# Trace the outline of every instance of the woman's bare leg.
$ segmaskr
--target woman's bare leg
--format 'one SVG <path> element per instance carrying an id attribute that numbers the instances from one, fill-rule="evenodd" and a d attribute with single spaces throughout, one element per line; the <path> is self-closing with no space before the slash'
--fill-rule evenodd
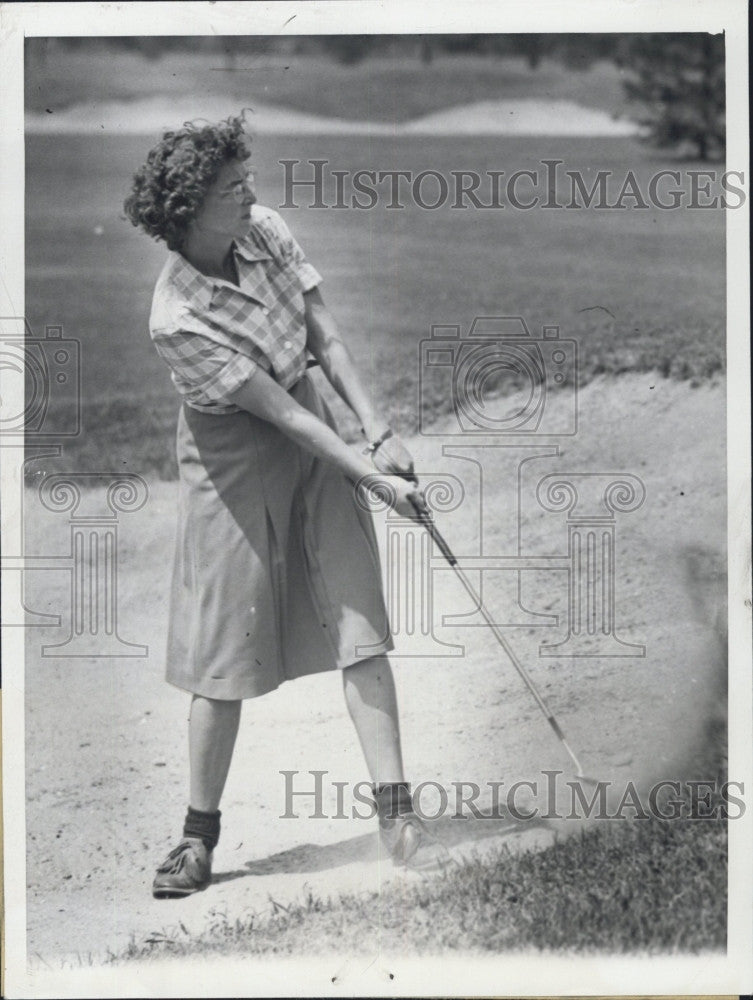
<path id="1" fill-rule="evenodd" d="M 190 804 L 195 810 L 212 813 L 217 811 L 228 773 L 238 730 L 242 701 L 221 701 L 195 695 L 192 700 L 189 719 L 190 795 Z"/>
<path id="2" fill-rule="evenodd" d="M 376 656 L 347 667 L 342 671 L 345 699 L 358 736 L 372 781 L 381 784 L 403 782 L 404 778 L 397 704 L 394 681 L 389 661 L 386 656 Z"/>
<path id="3" fill-rule="evenodd" d="M 410 788 L 404 781 L 396 695 L 391 667 L 386 656 L 378 656 L 343 669 L 343 679 L 346 701 L 357 732 L 375 789 L 374 794 L 383 849 L 398 864 L 420 870 L 440 867 L 451 860 L 445 846 L 425 828 L 414 811 Z"/>

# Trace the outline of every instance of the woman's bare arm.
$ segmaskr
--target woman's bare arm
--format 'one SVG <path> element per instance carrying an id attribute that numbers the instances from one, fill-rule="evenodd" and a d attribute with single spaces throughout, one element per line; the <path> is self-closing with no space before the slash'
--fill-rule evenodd
<path id="1" fill-rule="evenodd" d="M 388 427 L 387 421 L 376 412 L 369 397 L 360 380 L 351 355 L 339 332 L 335 320 L 324 302 L 317 287 L 304 294 L 307 335 L 307 347 L 319 362 L 325 375 L 338 393 L 350 407 L 358 418 L 368 440 L 376 440 Z"/>
<path id="2" fill-rule="evenodd" d="M 359 419 L 366 438 L 371 443 L 382 439 L 388 429 L 388 422 L 375 411 L 371 401 L 362 384 L 351 355 L 340 335 L 334 319 L 323 301 L 317 287 L 304 295 L 307 332 L 307 347 L 320 363 L 325 375 L 341 397 L 350 407 Z M 384 473 L 413 476 L 414 467 L 413 458 L 397 437 L 390 437 L 383 442 L 373 457 L 378 468 Z"/>
<path id="3" fill-rule="evenodd" d="M 367 476 L 372 485 L 383 481 L 395 495 L 395 509 L 405 516 L 415 516 L 415 511 L 409 497 L 420 498 L 414 487 L 399 477 L 377 474 L 371 462 L 346 444 L 332 429 L 315 415 L 303 407 L 268 374 L 259 368 L 241 387 L 227 397 L 229 401 L 247 411 L 273 424 L 294 441 L 317 456 L 333 464 L 355 483 Z"/>

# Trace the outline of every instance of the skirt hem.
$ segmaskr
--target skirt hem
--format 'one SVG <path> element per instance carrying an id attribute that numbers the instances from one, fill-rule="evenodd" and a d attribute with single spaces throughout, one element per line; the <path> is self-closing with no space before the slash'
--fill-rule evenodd
<path id="1" fill-rule="evenodd" d="M 296 675 L 292 677 L 283 677 L 276 683 L 268 685 L 248 684 L 248 680 L 257 682 L 258 678 L 251 676 L 240 677 L 229 680 L 223 680 L 204 677 L 193 679 L 176 675 L 167 674 L 164 680 L 172 686 L 191 694 L 209 699 L 223 701 L 248 700 L 262 696 L 276 690 L 284 684 L 302 677 L 342 670 L 376 656 L 381 656 L 394 650 L 394 642 L 390 638 L 380 643 L 376 643 L 369 647 L 369 652 L 362 655 L 349 656 L 346 662 L 333 662 L 330 667 Z"/>

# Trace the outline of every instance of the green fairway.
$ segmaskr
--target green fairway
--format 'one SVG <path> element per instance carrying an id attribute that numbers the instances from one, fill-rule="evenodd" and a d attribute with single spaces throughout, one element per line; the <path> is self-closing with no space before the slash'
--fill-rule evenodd
<path id="1" fill-rule="evenodd" d="M 521 315 L 537 337 L 543 324 L 554 324 L 579 341 L 581 383 L 598 373 L 653 369 L 682 378 L 705 377 L 724 368 L 724 213 L 718 210 L 578 210 L 452 209 L 451 202 L 431 212 L 407 199 L 404 210 L 388 209 L 386 197 L 373 210 L 290 208 L 281 213 L 324 278 L 323 291 L 374 395 L 404 432 L 417 429 L 419 344 L 434 324 L 459 324 L 466 332 L 475 315 Z M 67 445 L 58 465 L 78 469 L 109 467 L 172 476 L 172 436 L 178 403 L 166 370 L 151 346 L 147 330 L 151 294 L 165 251 L 122 219 L 122 201 L 133 173 L 155 137 L 31 136 L 27 143 L 26 314 L 37 337 L 47 324 L 58 324 L 81 343 L 84 425 L 82 437 Z M 540 160 L 558 157 L 568 170 L 613 170 L 620 178 L 633 169 L 644 190 L 650 176 L 662 168 L 686 170 L 698 164 L 670 162 L 630 139 L 430 138 L 262 137 L 254 153 L 260 202 L 277 208 L 284 200 L 282 159 L 327 159 L 329 170 L 435 170 L 447 176 L 454 170 L 541 170 Z M 586 322 L 588 311 L 596 305 L 610 310 L 614 323 Z M 450 409 L 450 398 L 429 400 L 433 414 Z M 50 420 L 62 403 L 53 397 Z"/>

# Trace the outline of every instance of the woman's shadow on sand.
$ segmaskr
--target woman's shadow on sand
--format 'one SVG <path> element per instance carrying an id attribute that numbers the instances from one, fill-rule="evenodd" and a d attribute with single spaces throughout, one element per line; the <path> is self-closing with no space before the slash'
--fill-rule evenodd
<path id="1" fill-rule="evenodd" d="M 213 883 L 217 884 L 245 877 L 279 874 L 305 874 L 325 871 L 356 863 L 372 863 L 378 861 L 379 841 L 378 833 L 374 831 L 326 845 L 302 844 L 261 859 L 249 860 L 241 869 L 215 873 Z M 550 822 L 537 818 L 521 820 L 482 813 L 480 816 L 444 817 L 435 821 L 424 821 L 431 835 L 447 847 L 454 861 L 462 860 L 462 856 L 477 853 L 481 844 L 500 837 L 502 843 L 517 835 L 526 841 L 534 831 L 537 844 L 549 834 L 553 840 L 553 831 Z"/>

